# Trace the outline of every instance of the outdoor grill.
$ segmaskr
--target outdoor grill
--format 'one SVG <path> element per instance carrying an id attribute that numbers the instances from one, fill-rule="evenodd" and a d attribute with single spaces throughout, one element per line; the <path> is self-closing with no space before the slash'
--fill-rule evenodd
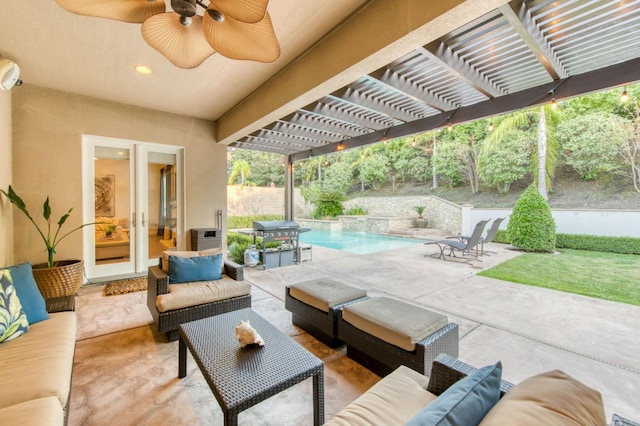
<path id="1" fill-rule="evenodd" d="M 263 264 L 267 267 L 267 262 L 265 261 L 267 254 L 266 244 L 270 242 L 277 242 L 288 243 L 292 245 L 293 250 L 297 250 L 299 246 L 299 234 L 311 230 L 308 228 L 301 228 L 295 221 L 253 221 L 253 227 L 254 243 L 255 241 L 255 236 L 260 236 L 263 238 L 262 253 Z M 285 266 L 285 263 L 279 262 L 278 266 Z"/>

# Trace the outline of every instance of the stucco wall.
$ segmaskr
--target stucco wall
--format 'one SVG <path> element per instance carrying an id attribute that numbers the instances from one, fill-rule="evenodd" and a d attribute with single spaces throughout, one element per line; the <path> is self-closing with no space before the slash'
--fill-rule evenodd
<path id="1" fill-rule="evenodd" d="M 226 146 L 215 144 L 212 123 L 205 120 L 109 102 L 25 84 L 13 94 L 13 148 L 14 166 L 12 183 L 34 214 L 40 215 L 41 204 L 49 194 L 56 221 L 70 206 L 74 209 L 68 222 L 69 229 L 82 224 L 81 135 L 88 134 L 185 147 L 186 177 L 186 208 L 185 229 L 215 226 L 216 210 L 221 209 L 226 222 Z M 21 214 L 15 216 L 15 258 L 16 262 L 28 260 L 37 263 L 45 260 L 44 245 L 39 240 L 34 228 Z M 82 234 L 77 231 L 60 244 L 57 255 L 58 259 L 82 257 Z"/>
<path id="2" fill-rule="evenodd" d="M 12 157 L 11 140 L 12 136 L 11 127 L 11 92 L 5 91 L 0 91 L 0 187 L 5 191 L 11 182 L 12 166 Z M 13 234 L 12 230 L 13 224 L 13 213 L 11 204 L 3 196 L 0 202 L 0 266 L 5 266 L 13 263 Z"/>

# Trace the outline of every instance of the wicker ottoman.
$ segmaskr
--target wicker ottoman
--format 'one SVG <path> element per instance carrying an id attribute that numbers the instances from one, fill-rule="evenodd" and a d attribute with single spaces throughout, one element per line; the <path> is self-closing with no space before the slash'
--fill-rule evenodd
<path id="1" fill-rule="evenodd" d="M 296 284 L 286 287 L 285 302 L 285 308 L 292 313 L 292 322 L 328 346 L 335 347 L 343 344 L 337 337 L 337 329 L 338 311 L 343 307 L 357 300 L 365 300 L 367 294 L 365 290 L 352 287 L 327 279 L 317 279 Z"/>
<path id="2" fill-rule="evenodd" d="M 404 365 L 428 376 L 434 359 L 442 353 L 458 358 L 458 324 L 448 322 L 447 317 L 401 301 L 384 297 L 374 297 L 343 307 L 338 323 L 338 338 L 346 343 L 348 357 L 356 361 L 382 377 L 388 374 L 399 366 Z"/>

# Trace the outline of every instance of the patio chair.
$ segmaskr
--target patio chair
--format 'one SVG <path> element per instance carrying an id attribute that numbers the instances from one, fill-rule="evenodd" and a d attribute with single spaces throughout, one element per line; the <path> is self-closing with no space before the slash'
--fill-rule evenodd
<path id="1" fill-rule="evenodd" d="M 440 253 L 438 257 L 443 260 L 447 260 L 444 253 L 445 249 L 450 248 L 449 256 L 455 257 L 455 249 L 461 252 L 463 257 L 465 253 L 469 253 L 475 248 L 475 260 L 478 260 L 478 246 L 485 228 L 489 220 L 482 220 L 477 223 L 471 236 L 464 240 L 454 240 L 448 239 L 426 242 L 425 245 L 436 244 L 440 249 Z M 453 237 L 457 239 L 461 237 Z"/>
<path id="2" fill-rule="evenodd" d="M 494 239 L 501 224 L 506 218 L 499 218 L 494 220 L 486 234 L 486 235 L 480 238 L 480 255 L 483 256 L 485 252 L 484 249 L 484 242 L 489 243 Z M 458 235 L 456 236 L 450 236 L 444 237 L 448 239 L 452 238 L 456 238 L 463 242 L 472 237 L 468 236 Z"/>

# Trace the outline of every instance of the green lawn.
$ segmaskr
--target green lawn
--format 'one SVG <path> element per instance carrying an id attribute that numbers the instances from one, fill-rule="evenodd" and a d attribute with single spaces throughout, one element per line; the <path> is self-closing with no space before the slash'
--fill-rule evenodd
<path id="1" fill-rule="evenodd" d="M 564 249 L 560 254 L 549 254 L 527 253 L 507 261 L 487 270 L 479 272 L 478 275 L 523 284 L 547 288 L 608 300 L 640 306 L 640 256 L 632 255 Z"/>

